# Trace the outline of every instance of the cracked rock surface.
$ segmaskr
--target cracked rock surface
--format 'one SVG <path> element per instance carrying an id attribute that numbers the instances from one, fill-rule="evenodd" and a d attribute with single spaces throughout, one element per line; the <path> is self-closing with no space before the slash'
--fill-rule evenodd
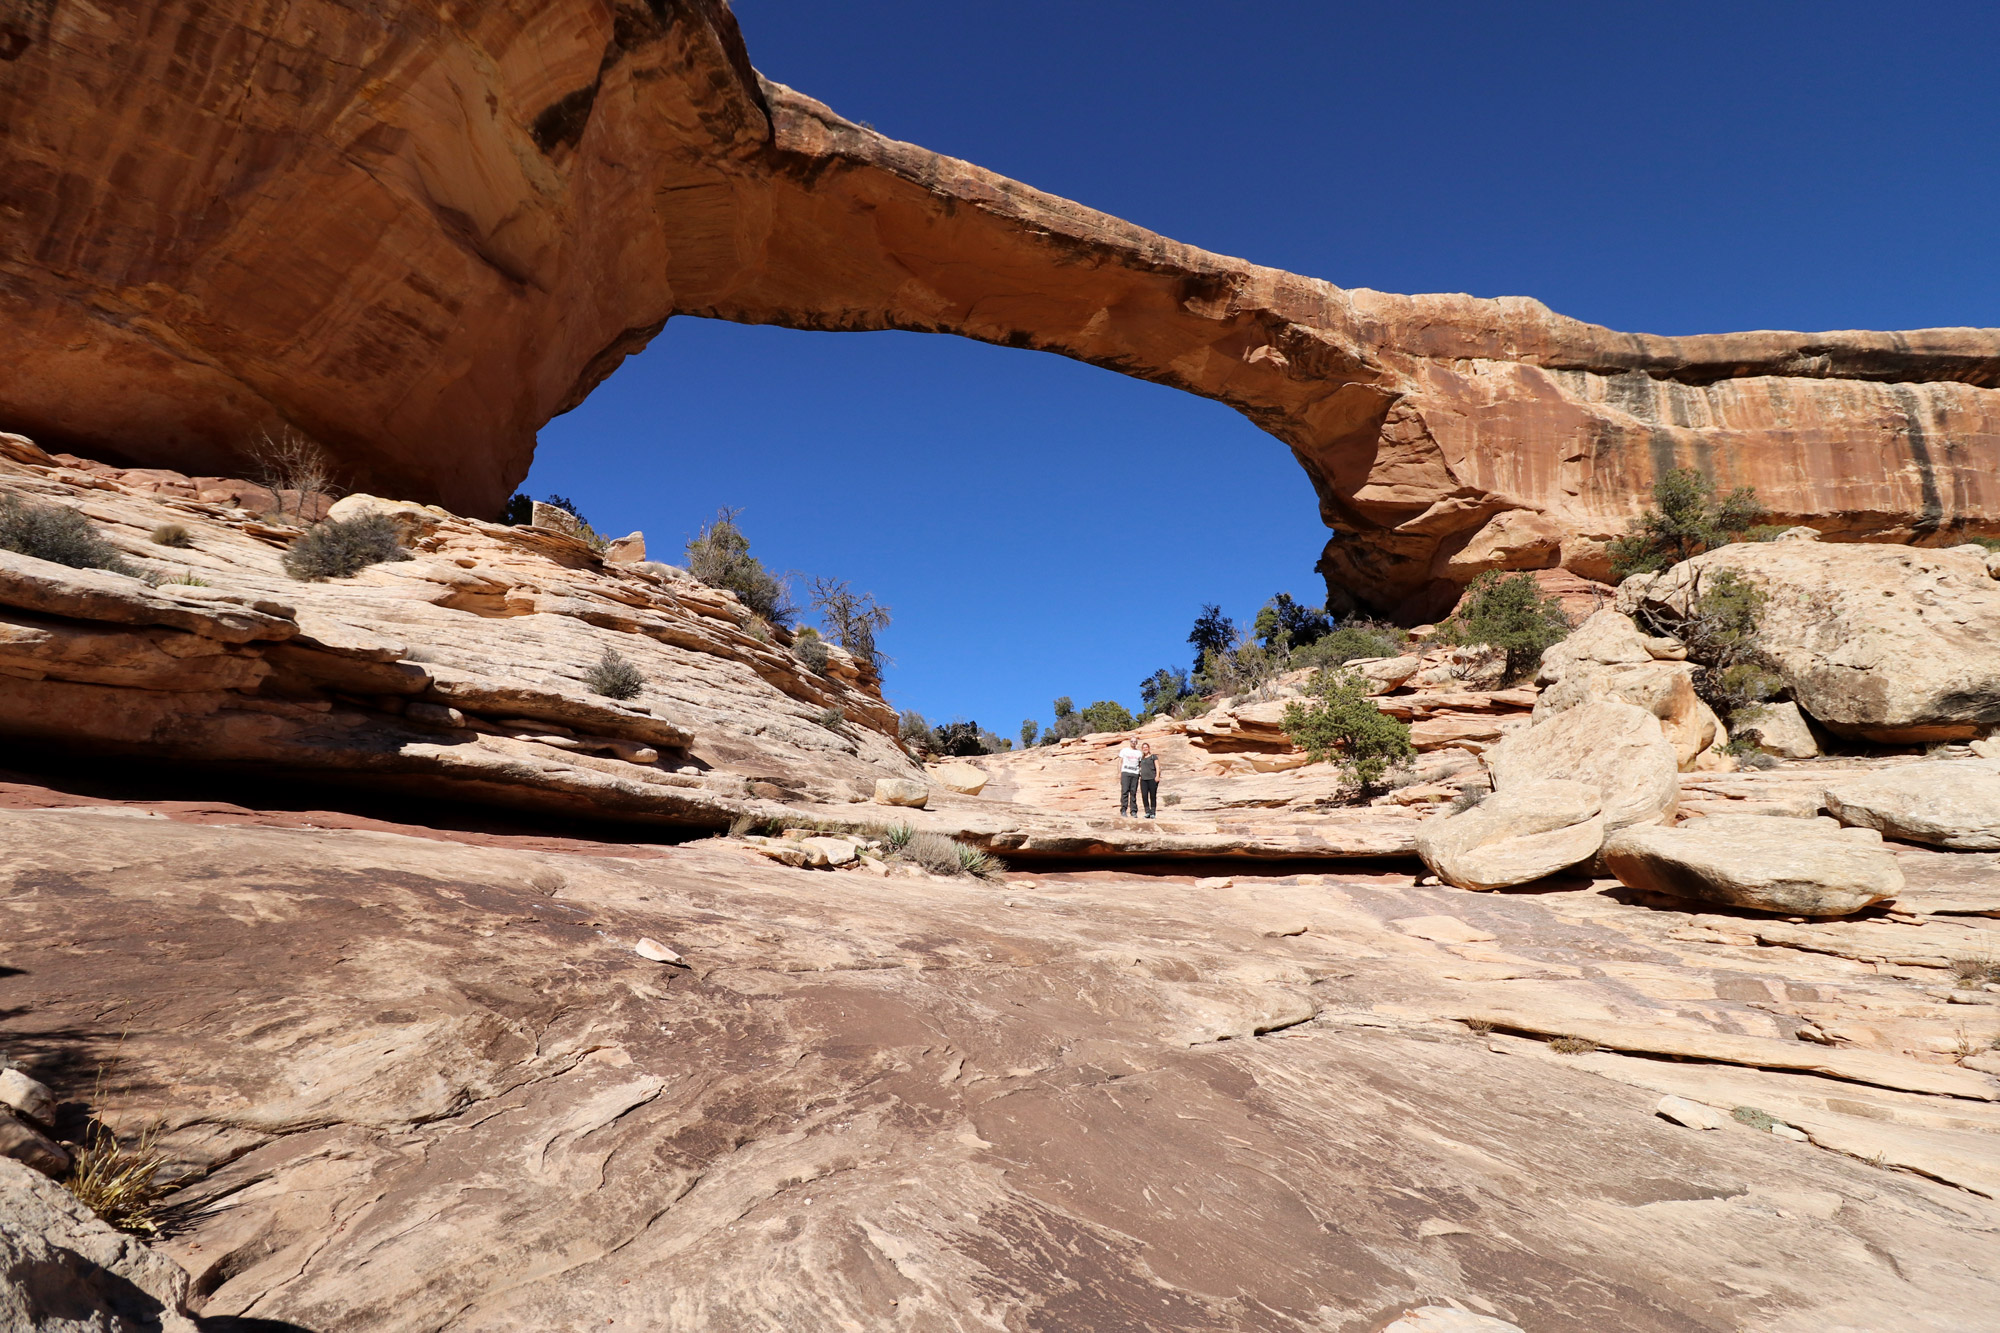
<path id="1" fill-rule="evenodd" d="M 1533 1330 L 1999 1329 L 2000 1081 L 1960 1062 L 1958 1043 L 2000 1037 L 2000 996 L 1956 986 L 1949 960 L 2000 939 L 2000 900 L 1823 926 L 1650 906 L 1613 883 L 1575 879 L 1477 896 L 1364 871 L 1214 879 L 1096 870 L 1012 874 L 1002 883 L 790 869 L 731 839 L 638 848 L 391 827 L 314 828 L 247 810 L 231 818 L 110 804 L 0 811 L 9 1054 L 123 1131 L 164 1123 L 188 1223 L 159 1248 L 188 1269 L 196 1314 L 278 1320 L 309 1330 L 684 1329 L 1261 1330 L 1371 1332 L 1412 1310 L 1452 1307 Z M 1663 1093 L 1765 1120 L 1693 1131 L 1654 1115 Z M 645 938 L 681 956 L 679 968 L 634 951 Z"/>

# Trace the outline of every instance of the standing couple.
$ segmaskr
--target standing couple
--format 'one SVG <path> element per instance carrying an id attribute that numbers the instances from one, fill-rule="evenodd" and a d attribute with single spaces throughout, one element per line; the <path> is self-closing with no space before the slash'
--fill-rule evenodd
<path id="1" fill-rule="evenodd" d="M 1144 818 L 1156 818 L 1158 799 L 1158 761 L 1149 742 L 1135 744 L 1136 737 L 1127 737 L 1119 753 L 1120 769 L 1120 816 L 1138 817 L 1143 796 Z"/>

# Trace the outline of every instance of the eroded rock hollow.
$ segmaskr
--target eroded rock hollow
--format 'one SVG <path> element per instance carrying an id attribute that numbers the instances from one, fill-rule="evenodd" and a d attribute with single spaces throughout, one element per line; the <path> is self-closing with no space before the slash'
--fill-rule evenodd
<path id="1" fill-rule="evenodd" d="M 337 450 L 353 486 L 490 514 L 528 470 L 538 426 L 572 406 L 677 313 L 824 330 L 919 329 L 1051 351 L 1228 403 L 1290 447 L 1312 480 L 1332 535 L 1321 564 L 1334 598 L 1418 615 L 1484 569 L 1562 567 L 1601 577 L 1606 538 L 1622 530 L 1663 468 L 1694 463 L 1726 485 L 1752 484 L 1781 520 L 1808 522 L 1835 539 L 1933 541 L 2000 528 L 2000 330 L 1745 334 L 1676 338 L 1621 333 L 1556 315 L 1535 300 L 1354 291 L 1200 250 L 854 124 L 754 71 L 729 10 L 717 0 L 622 5 L 580 0 L 384 10 L 350 2 L 99 7 L 41 0 L 0 28 L 0 360 L 0 426 L 97 456 L 232 476 L 257 433 L 289 422 Z"/>

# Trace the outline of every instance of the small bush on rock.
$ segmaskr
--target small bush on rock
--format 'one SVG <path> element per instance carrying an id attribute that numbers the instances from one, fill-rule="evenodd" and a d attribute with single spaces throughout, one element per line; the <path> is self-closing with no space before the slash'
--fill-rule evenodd
<path id="1" fill-rule="evenodd" d="M 689 572 L 709 586 L 733 592 L 750 612 L 775 625 L 787 627 L 797 610 L 790 604 L 785 585 L 750 554 L 750 544 L 735 521 L 740 510 L 724 508 L 686 544 Z"/>
<path id="2" fill-rule="evenodd" d="M 1734 570 L 1723 569 L 1706 575 L 1689 590 L 1689 611 L 1683 616 L 1649 607 L 1640 618 L 1648 633 L 1670 635 L 1686 645 L 1689 658 L 1700 666 L 1692 682 L 1698 695 L 1729 725 L 1740 711 L 1780 696 L 1785 681 L 1761 662 L 1760 621 L 1769 598 L 1760 587 Z"/>
<path id="3" fill-rule="evenodd" d="M 934 753 L 935 735 L 932 727 L 921 713 L 915 710 L 904 710 L 898 717 L 898 737 L 908 750 L 920 757 Z"/>
<path id="4" fill-rule="evenodd" d="M 814 577 L 809 580 L 809 600 L 825 626 L 836 636 L 840 644 L 879 678 L 887 660 L 877 647 L 876 636 L 891 625 L 890 608 L 879 605 L 871 593 L 853 591 L 846 580 Z"/>
<path id="5" fill-rule="evenodd" d="M 1291 653 L 1291 668 L 1339 666 L 1356 659 L 1400 656 L 1407 651 L 1407 637 L 1396 627 L 1365 620 L 1351 620 L 1310 644 Z"/>
<path id="6" fill-rule="evenodd" d="M 791 650 L 795 658 L 809 670 L 816 674 L 825 675 L 829 660 L 829 649 L 815 630 L 808 627 L 797 630 L 794 635 Z"/>
<path id="7" fill-rule="evenodd" d="M 1366 693 L 1365 682 L 1353 671 L 1322 670 L 1314 678 L 1308 688 L 1309 703 L 1287 703 L 1281 725 L 1289 740 L 1315 763 L 1339 758 L 1349 777 L 1364 789 L 1379 785 L 1391 767 L 1404 765 L 1415 755 L 1408 726 L 1383 713 Z"/>
<path id="8" fill-rule="evenodd" d="M 1666 568 L 1711 549 L 1737 541 L 1762 539 L 1776 532 L 1761 525 L 1766 513 L 1752 486 L 1738 487 L 1718 502 L 1713 482 L 1695 468 L 1676 468 L 1659 477 L 1652 488 L 1655 508 L 1644 511 L 1631 534 L 1612 541 L 1609 552 L 1614 580 Z"/>
<path id="9" fill-rule="evenodd" d="M 998 859 L 937 832 L 912 833 L 898 846 L 892 836 L 889 840 L 901 858 L 934 874 L 983 878 L 996 878 L 1005 871 L 1005 864 Z"/>
<path id="10" fill-rule="evenodd" d="M 150 532 L 150 540 L 155 544 L 168 547 L 184 549 L 192 546 L 191 534 L 185 526 L 177 523 L 159 525 Z"/>
<path id="11" fill-rule="evenodd" d="M 163 1223 L 163 1201 L 176 1187 L 176 1183 L 158 1179 L 166 1163 L 157 1127 L 142 1134 L 130 1148 L 123 1147 L 109 1130 L 95 1125 L 85 1145 L 73 1155 L 71 1171 L 63 1183 L 74 1196 L 115 1229 L 138 1235 L 157 1235 Z"/>
<path id="12" fill-rule="evenodd" d="M 1266 648 L 1296 650 L 1315 643 L 1334 630 L 1332 623 L 1323 607 L 1306 606 L 1296 602 L 1289 593 L 1281 592 L 1262 608 L 1254 619 L 1252 633 Z"/>
<path id="13" fill-rule="evenodd" d="M 586 673 L 586 682 L 595 693 L 612 699 L 625 700 L 638 696 L 646 682 L 646 678 L 637 668 L 613 649 L 607 647 L 599 660 Z"/>
<path id="14" fill-rule="evenodd" d="M 1506 682 L 1518 681 L 1535 672 L 1545 651 L 1568 636 L 1571 626 L 1558 598 L 1544 594 L 1531 573 L 1504 575 L 1491 570 L 1475 579 L 1451 617 L 1439 626 L 1436 642 L 1451 645 L 1488 645 L 1506 652 Z"/>
<path id="15" fill-rule="evenodd" d="M 308 527 L 283 556 L 282 563 L 287 573 L 300 581 L 318 581 L 350 577 L 373 564 L 409 559 L 399 546 L 396 524 L 386 515 L 377 513 L 346 520 L 328 519 Z"/>
<path id="16" fill-rule="evenodd" d="M 74 568 L 95 568 L 128 575 L 136 573 L 117 548 L 101 537 L 87 518 L 79 511 L 60 505 L 31 503 L 12 495 L 0 496 L 0 548 Z"/>

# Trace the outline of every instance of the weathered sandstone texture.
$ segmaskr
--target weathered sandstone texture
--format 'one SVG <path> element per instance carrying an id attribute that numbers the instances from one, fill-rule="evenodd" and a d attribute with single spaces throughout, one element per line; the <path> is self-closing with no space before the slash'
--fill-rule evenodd
<path id="1" fill-rule="evenodd" d="M 1947 550 L 1784 540 L 1730 545 L 1701 555 L 1656 575 L 1635 575 L 1620 586 L 1616 605 L 1622 612 L 1672 621 L 1685 613 L 1709 581 L 1728 570 L 1758 587 L 1767 597 L 1758 625 L 1760 655 L 1781 675 L 1800 708 L 1835 733 L 1886 743 L 1967 740 L 2000 726 L 2000 583 L 1989 572 L 1987 552 L 1974 544 Z"/>
<path id="2" fill-rule="evenodd" d="M 1884 836 L 1956 850 L 1979 851 L 2000 850 L 2000 759 L 1979 759 L 1911 764 L 1875 774 L 1836 781 L 1826 787 L 1825 803 L 1831 815 L 1847 826 L 1877 830 Z"/>
<path id="3" fill-rule="evenodd" d="M 1412 874 L 1013 873 L 1001 884 L 780 866 L 742 840 L 635 848 L 340 822 L 180 802 L 135 806 L 19 785 L 0 789 L 0 991 L 10 1051 L 66 1102 L 127 1134 L 160 1122 L 190 1224 L 158 1247 L 192 1274 L 190 1303 L 206 1326 L 364 1333 L 579 1329 L 1133 1333 L 1361 1333 L 1425 1308 L 1460 1307 L 1535 1333 L 1794 1333 L 1837 1328 L 1983 1333 L 2000 1331 L 1993 1239 L 2000 1222 L 2000 1083 L 1958 1052 L 2000 1036 L 2000 1009 L 1953 985 L 1952 962 L 2000 941 L 2000 918 L 1919 908 L 1897 919 L 1805 924 L 1640 904 L 1620 885 L 1571 879 L 1522 896 L 1415 887 Z M 1654 1113 L 1664 1094 L 1712 1108 L 1723 1128 L 1687 1130 Z M 1970 855 L 1906 848 L 1913 885 Z M 1563 1055 L 1538 1037 L 1578 1035 L 1603 1049 Z M 1729 1118 L 1756 1107 L 1786 1135 Z"/>
<path id="4" fill-rule="evenodd" d="M 1229 403 L 1293 449 L 1335 534 L 1321 562 L 1333 596 L 1421 617 L 1484 569 L 1560 567 L 1602 578 L 1605 539 L 1623 530 L 1663 468 L 1699 462 L 1724 486 L 1753 484 L 1776 515 L 1845 539 L 1946 543 L 1960 529 L 2000 535 L 2000 330 L 1741 334 L 1673 338 L 1617 332 L 1563 317 L 1530 299 L 1353 291 L 1183 245 L 965 163 L 886 138 L 758 75 L 720 0 L 640 7 L 579 0 L 385 12 L 353 3 L 103 6 L 45 0 L 7 23 L 0 114 L 0 362 L 35 369 L 0 382 L 0 426 L 134 462 L 229 475 L 254 436 L 288 422 L 329 444 L 357 487 L 491 515 L 527 470 L 537 427 L 571 406 L 677 313 L 824 330 L 911 329 L 1055 352 Z"/>
<path id="5" fill-rule="evenodd" d="M 1903 873 L 1878 836 L 1830 826 L 1832 821 L 1779 819 L 1747 814 L 1699 818 L 1675 828 L 1640 826 L 1622 830 L 1607 839 L 1602 850 L 1605 867 L 1627 885 L 1650 892 L 1755 910 L 1818 917 L 1846 916 L 1896 896 L 1905 883 Z"/>
<path id="6" fill-rule="evenodd" d="M 188 1274 L 171 1259 L 105 1224 L 68 1192 L 14 1162 L 0 1160 L 0 1327 L 32 1333 L 199 1333 L 186 1311 Z"/>

